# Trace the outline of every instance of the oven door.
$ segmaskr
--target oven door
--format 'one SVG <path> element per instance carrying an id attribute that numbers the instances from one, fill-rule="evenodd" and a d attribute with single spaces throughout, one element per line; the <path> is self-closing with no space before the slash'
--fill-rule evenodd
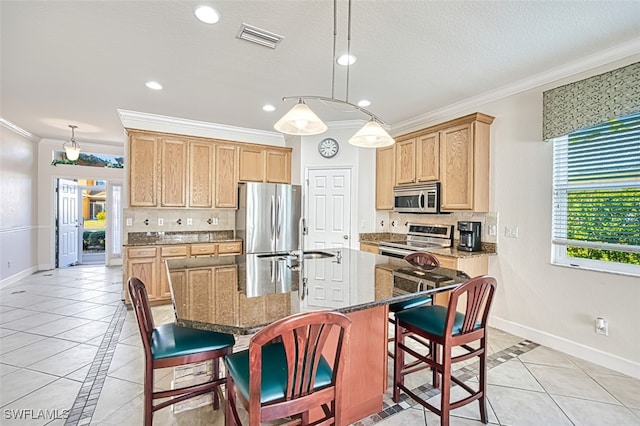
<path id="1" fill-rule="evenodd" d="M 399 258 L 403 258 L 409 254 L 415 253 L 415 250 L 406 249 L 395 247 L 390 247 L 382 245 L 379 245 L 379 254 L 391 257 Z"/>

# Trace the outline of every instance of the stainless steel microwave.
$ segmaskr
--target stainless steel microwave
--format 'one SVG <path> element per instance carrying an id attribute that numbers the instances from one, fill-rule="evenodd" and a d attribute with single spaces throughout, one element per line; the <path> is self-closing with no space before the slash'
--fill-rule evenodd
<path id="1" fill-rule="evenodd" d="M 440 213 L 440 182 L 433 183 L 407 186 L 398 186 L 394 187 L 394 211 L 401 213 L 429 213 L 431 214 Z"/>

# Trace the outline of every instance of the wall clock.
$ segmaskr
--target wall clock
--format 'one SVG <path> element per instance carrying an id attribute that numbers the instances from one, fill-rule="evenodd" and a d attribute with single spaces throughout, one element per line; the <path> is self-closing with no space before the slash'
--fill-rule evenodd
<path id="1" fill-rule="evenodd" d="M 331 138 L 326 138 L 319 142 L 318 149 L 321 156 L 325 158 L 332 158 L 336 156 L 339 150 L 339 144 L 335 139 Z"/>

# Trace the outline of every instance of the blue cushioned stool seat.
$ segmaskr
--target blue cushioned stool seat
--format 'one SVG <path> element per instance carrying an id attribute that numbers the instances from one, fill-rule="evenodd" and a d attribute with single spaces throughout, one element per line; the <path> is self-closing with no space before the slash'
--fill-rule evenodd
<path id="1" fill-rule="evenodd" d="M 166 324 L 156 327 L 153 331 L 151 341 L 151 351 L 154 359 L 158 359 L 189 355 L 233 346 L 235 343 L 234 335 L 228 334 L 182 327 L 175 324 Z"/>
<path id="2" fill-rule="evenodd" d="M 261 403 L 266 403 L 284 398 L 287 384 L 287 364 L 285 351 L 282 343 L 275 343 L 263 346 L 262 353 Z M 225 359 L 225 364 L 229 374 L 233 379 L 237 387 L 245 399 L 249 400 L 249 350 L 239 352 L 229 355 Z M 322 357 L 319 363 L 315 379 L 314 387 L 315 391 L 331 384 L 332 376 L 332 371 L 326 360 Z"/>
<path id="3" fill-rule="evenodd" d="M 402 310 L 409 309 L 423 305 L 432 303 L 432 296 L 422 296 L 424 297 L 419 297 L 395 303 L 389 305 L 389 311 L 395 313 L 402 311 Z"/>
<path id="4" fill-rule="evenodd" d="M 429 306 L 419 307 L 402 311 L 396 314 L 396 319 L 407 323 L 424 330 L 434 335 L 443 336 L 447 314 L 447 307 L 436 305 Z M 452 331 L 453 335 L 460 333 L 464 320 L 464 314 L 456 312 Z"/>

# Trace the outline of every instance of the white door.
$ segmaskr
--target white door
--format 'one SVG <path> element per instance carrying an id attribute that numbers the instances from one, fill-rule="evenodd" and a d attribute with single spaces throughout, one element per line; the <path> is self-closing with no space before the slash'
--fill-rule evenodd
<path id="1" fill-rule="evenodd" d="M 122 195 L 122 183 L 119 181 L 108 181 L 107 186 L 106 198 L 107 206 L 107 217 L 106 258 L 106 264 L 109 266 L 118 265 L 122 265 L 122 253 L 123 227 L 122 218 L 123 214 Z"/>
<path id="2" fill-rule="evenodd" d="M 340 247 L 349 247 L 351 236 L 351 169 L 345 168 L 337 169 L 308 169 L 307 173 L 306 216 L 308 231 L 305 241 L 305 249 Z"/>
<path id="3" fill-rule="evenodd" d="M 78 207 L 78 187 L 77 182 L 63 179 L 58 179 L 58 267 L 62 267 L 77 263 L 79 254 L 78 245 L 79 238 Z"/>

